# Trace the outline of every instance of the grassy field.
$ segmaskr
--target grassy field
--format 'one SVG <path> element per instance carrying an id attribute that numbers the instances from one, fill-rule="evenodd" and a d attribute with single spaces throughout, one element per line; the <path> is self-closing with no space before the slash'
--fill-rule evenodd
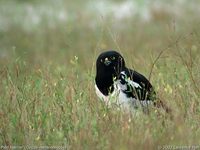
<path id="1" fill-rule="evenodd" d="M 21 24 L 10 23 L 8 28 L 0 30 L 0 145 L 15 146 L 27 145 L 32 146 L 61 146 L 74 149 L 158 149 L 165 145 L 182 146 L 190 146 L 198 145 L 200 150 L 200 106 L 199 102 L 200 94 L 200 19 L 191 12 L 184 16 L 178 18 L 167 12 L 161 10 L 152 12 L 152 20 L 147 22 L 134 18 L 117 21 L 110 17 L 98 16 L 95 25 L 89 23 L 91 20 L 91 16 L 78 12 L 75 18 L 68 22 L 56 23 L 52 25 L 47 24 L 48 18 L 44 19 L 40 25 L 30 30 L 23 27 L 23 17 L 19 21 Z M 138 116 L 130 116 L 112 108 L 108 108 L 96 97 L 94 89 L 95 63 L 98 54 L 107 49 L 115 49 L 122 53 L 127 63 L 128 67 L 133 68 L 148 77 L 151 71 L 151 81 L 155 88 L 159 99 L 163 101 L 171 110 L 171 113 L 167 113 L 161 109 L 153 109 L 149 115 L 141 114 Z M 6 15 L 10 15 L 6 10 L 0 9 Z M 15 8 L 22 7 L 23 3 L 19 3 Z M 8 17 L 18 19 L 11 15 Z M 8 3 L 7 7 L 12 6 Z"/>

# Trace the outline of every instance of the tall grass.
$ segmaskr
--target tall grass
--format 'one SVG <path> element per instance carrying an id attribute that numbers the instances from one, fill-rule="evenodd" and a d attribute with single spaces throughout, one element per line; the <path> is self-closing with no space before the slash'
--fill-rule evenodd
<path id="1" fill-rule="evenodd" d="M 97 24 L 94 29 L 88 26 L 89 18 L 81 16 L 77 21 L 64 24 L 60 23 L 55 27 L 49 27 L 44 24 L 35 30 L 27 32 L 18 26 L 14 26 L 6 31 L 1 31 L 0 44 L 0 145 L 17 146 L 23 145 L 50 146 L 61 146 L 73 149 L 156 149 L 160 146 L 167 145 L 183 146 L 188 145 L 199 145 L 200 133 L 199 123 L 200 121 L 200 107 L 199 103 L 200 93 L 200 62 L 199 57 L 200 55 L 199 22 L 188 18 L 181 20 L 172 19 L 171 16 L 165 20 L 156 19 L 145 23 L 141 21 L 132 19 L 124 20 L 123 28 L 116 27 L 115 21 L 110 18 L 97 20 Z M 121 112 L 116 109 L 108 108 L 96 97 L 94 90 L 95 64 L 96 58 L 100 52 L 107 49 L 116 49 L 122 53 L 127 62 L 127 66 L 135 69 L 148 77 L 151 71 L 151 81 L 155 88 L 158 96 L 171 110 L 171 114 L 166 113 L 161 109 L 154 109 L 149 115 L 141 114 L 138 116 L 131 116 Z"/>

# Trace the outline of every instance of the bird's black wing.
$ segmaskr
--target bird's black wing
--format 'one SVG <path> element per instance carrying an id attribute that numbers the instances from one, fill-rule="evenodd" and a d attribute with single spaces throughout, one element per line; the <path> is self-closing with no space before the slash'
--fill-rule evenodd
<path id="1" fill-rule="evenodd" d="M 124 71 L 123 71 L 129 80 L 126 80 L 127 89 L 128 90 L 124 91 L 127 95 L 127 96 L 136 98 L 140 100 L 154 100 L 156 95 L 154 90 L 151 84 L 147 78 L 141 74 L 136 71 L 127 68 L 126 67 Z M 121 82 L 122 81 L 123 79 L 121 78 Z M 120 77 L 122 75 L 121 73 Z"/>

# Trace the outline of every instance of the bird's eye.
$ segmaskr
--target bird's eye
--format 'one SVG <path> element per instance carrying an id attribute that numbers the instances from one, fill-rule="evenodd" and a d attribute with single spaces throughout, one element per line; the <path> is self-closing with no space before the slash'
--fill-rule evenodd
<path id="1" fill-rule="evenodd" d="M 99 60 L 102 62 L 103 62 L 103 59 Z"/>
<path id="2" fill-rule="evenodd" d="M 115 59 L 114 55 L 113 57 L 111 57 L 112 60 L 116 60 Z"/>

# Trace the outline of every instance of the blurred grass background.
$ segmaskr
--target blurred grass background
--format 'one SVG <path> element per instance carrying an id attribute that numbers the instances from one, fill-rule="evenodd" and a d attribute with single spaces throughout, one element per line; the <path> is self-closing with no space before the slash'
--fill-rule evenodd
<path id="1" fill-rule="evenodd" d="M 0 145 L 7 145 L 66 146 L 73 149 L 156 149 L 163 145 L 199 145 L 200 133 L 199 123 L 200 119 L 199 93 L 200 77 L 200 51 L 199 2 L 194 0 L 188 1 L 147 1 L 143 0 L 129 1 L 95 1 L 90 0 L 82 1 L 60 0 L 56 1 L 50 0 L 39 1 L 35 0 L 0 0 L 0 126 Z M 116 110 L 106 108 L 97 98 L 94 91 L 95 63 L 98 53 L 108 49 L 115 49 L 121 52 L 126 60 L 128 66 L 135 69 L 148 77 L 152 66 L 158 56 L 162 53 L 153 68 L 151 80 L 158 94 L 159 99 L 163 100 L 172 110 L 173 117 L 159 109 L 155 109 L 151 114 L 131 117 Z"/>

